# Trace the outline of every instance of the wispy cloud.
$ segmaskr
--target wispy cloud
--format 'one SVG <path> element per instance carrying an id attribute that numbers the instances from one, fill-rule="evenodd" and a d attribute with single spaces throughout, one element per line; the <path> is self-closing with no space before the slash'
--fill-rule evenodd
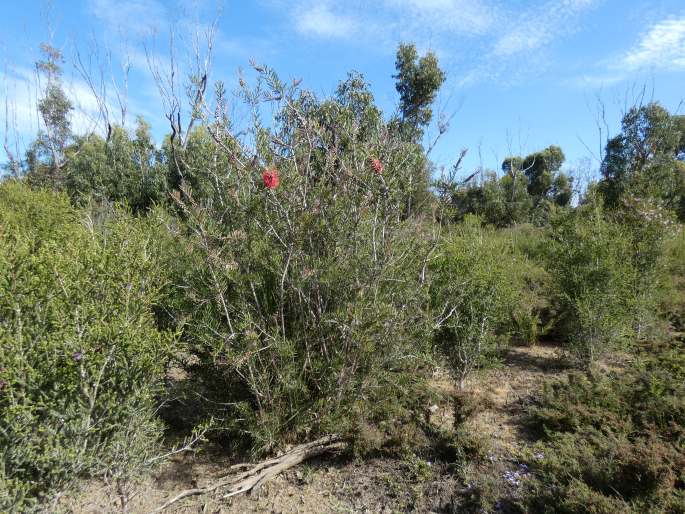
<path id="1" fill-rule="evenodd" d="M 409 14 L 403 19 L 410 20 L 411 24 L 424 26 L 433 30 L 461 34 L 485 34 L 494 26 L 501 13 L 501 8 L 495 4 L 480 0 L 386 0 L 386 5 L 393 7 L 402 15 Z"/>
<path id="2" fill-rule="evenodd" d="M 519 70 L 525 68 L 527 76 L 535 75 L 547 67 L 546 51 L 556 41 L 576 31 L 580 24 L 582 15 L 602 0 L 542 0 L 525 7 L 513 8 L 512 3 L 504 0 L 381 0 L 361 6 L 358 2 L 333 2 L 329 0 L 309 0 L 289 9 L 297 32 L 310 37 L 346 40 L 353 44 L 373 44 L 374 48 L 393 49 L 399 39 L 413 41 L 420 47 L 434 49 L 449 67 L 458 61 L 461 71 L 460 85 L 468 85 L 488 80 L 515 81 Z M 463 51 L 458 53 L 441 50 L 454 47 L 457 40 Z M 281 8 L 286 8 L 287 4 L 273 0 Z"/>
<path id="3" fill-rule="evenodd" d="M 594 66 L 595 70 L 577 77 L 572 78 L 566 82 L 576 87 L 593 88 L 609 86 L 638 77 L 641 72 L 651 73 L 657 71 L 675 72 L 685 70 L 685 16 L 683 17 L 670 17 L 654 23 L 645 30 L 632 48 L 612 57 L 603 59 Z"/>
<path id="4" fill-rule="evenodd" d="M 629 51 L 618 61 L 616 68 L 630 72 L 645 69 L 679 70 L 685 68 L 685 17 L 679 18 L 670 18 L 659 22 L 650 27 L 641 37 L 636 46 Z"/>
<path id="5" fill-rule="evenodd" d="M 314 5 L 296 9 L 295 16 L 297 29 L 300 33 L 313 36 L 333 38 L 349 37 L 353 36 L 356 31 L 358 26 L 357 22 L 353 17 L 338 13 L 333 12 L 330 6 L 324 3 L 319 3 Z"/>
<path id="6" fill-rule="evenodd" d="M 492 51 L 493 56 L 505 57 L 520 53 L 536 50 L 574 31 L 577 27 L 577 17 L 597 2 L 593 0 L 552 0 L 535 9 L 523 12 L 512 18 L 509 29 L 505 29 L 504 34 L 498 38 Z"/>
<path id="7" fill-rule="evenodd" d="M 586 89 L 588 88 L 593 89 L 608 87 L 623 81 L 626 76 L 622 73 L 609 73 L 604 72 L 595 74 L 589 73 L 585 74 L 565 80 L 564 83 L 571 86 Z"/>
<path id="8" fill-rule="evenodd" d="M 89 0 L 90 10 L 96 17 L 106 24 L 109 29 L 118 32 L 124 31 L 136 37 L 147 37 L 159 30 L 160 27 L 168 24 L 168 17 L 167 10 L 162 2 L 155 0 Z"/>
<path id="9" fill-rule="evenodd" d="M 35 135 L 41 127 L 38 111 L 38 104 L 40 96 L 40 88 L 35 70 L 19 67 L 8 71 L 2 78 L 2 87 L 3 99 L 6 103 L 8 110 L 3 109 L 2 126 L 7 121 L 8 125 L 12 125 L 12 131 L 23 136 L 31 137 Z M 66 80 L 62 86 L 74 109 L 71 114 L 70 119 L 73 131 L 80 134 L 103 130 L 101 114 L 98 102 L 88 85 L 83 80 Z M 107 100 L 107 106 L 110 111 L 114 112 L 114 101 Z"/>
<path id="10" fill-rule="evenodd" d="M 410 32 L 421 34 L 481 35 L 486 33 L 492 26 L 498 10 L 489 0 L 386 0 L 370 3 L 363 7 L 353 2 L 333 2 L 329 0 L 310 0 L 290 8 L 291 16 L 299 33 L 314 37 L 358 40 L 358 38 L 377 41 L 391 34 L 395 37 L 403 37 Z M 285 4 L 276 2 L 280 7 Z"/>
<path id="11" fill-rule="evenodd" d="M 552 65 L 551 49 L 554 44 L 577 31 L 582 25 L 582 16 L 602 0 L 549 0 L 541 4 L 519 11 L 509 11 L 497 24 L 492 31 L 496 36 L 490 46 L 486 48 L 478 62 L 464 74 L 459 82 L 459 86 L 469 86 L 486 81 L 502 84 L 515 84 L 539 75 Z"/>

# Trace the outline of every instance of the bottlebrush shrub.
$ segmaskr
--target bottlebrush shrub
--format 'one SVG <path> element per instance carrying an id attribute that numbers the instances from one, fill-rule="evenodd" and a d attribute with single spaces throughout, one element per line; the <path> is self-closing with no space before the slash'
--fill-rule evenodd
<path id="1" fill-rule="evenodd" d="M 276 116 L 266 124 L 256 116 L 246 138 L 234 135 L 221 112 L 205 126 L 215 143 L 213 152 L 229 163 L 207 180 L 216 185 L 211 198 L 195 196 L 190 186 L 173 194 L 185 225 L 178 227 L 178 278 L 182 295 L 173 308 L 176 319 L 184 319 L 184 338 L 190 358 L 186 364 L 192 381 L 204 388 L 205 407 L 224 422 L 224 427 L 256 452 L 269 451 L 278 445 L 324 432 L 353 432 L 362 421 L 387 420 L 402 414 L 403 401 L 411 400 L 425 334 L 422 269 L 430 248 L 430 237 L 423 237 L 422 221 L 413 216 L 411 198 L 420 184 L 415 177 L 426 172 L 427 160 L 420 146 L 404 141 L 389 131 L 362 78 L 353 75 L 340 86 L 335 97 L 323 101 L 293 85 L 285 86 L 270 70 L 263 70 L 254 89 L 243 88 L 242 95 L 254 116 L 266 111 L 261 102 L 270 102 Z M 278 170 L 278 188 L 266 185 L 265 170 Z M 377 174 L 368 163 L 381 154 L 384 174 Z M 217 113 L 224 104 L 221 86 L 217 88 Z"/>
<path id="2" fill-rule="evenodd" d="M 71 207 L 65 195 L 31 191 L 18 182 L 0 183 L 0 511 L 29 511 L 69 485 L 78 476 L 106 473 L 121 478 L 146 461 L 154 450 L 162 429 L 154 417 L 155 399 L 173 336 L 157 330 L 152 310 L 164 280 L 143 225 L 124 216 L 97 229 L 90 223 L 81 223 L 82 214 Z"/>

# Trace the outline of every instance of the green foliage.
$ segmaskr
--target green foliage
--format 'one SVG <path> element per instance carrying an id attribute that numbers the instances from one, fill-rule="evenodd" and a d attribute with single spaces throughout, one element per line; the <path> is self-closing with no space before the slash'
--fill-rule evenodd
<path id="1" fill-rule="evenodd" d="M 601 513 L 624 512 L 681 512 L 685 506 L 685 456 L 683 449 L 685 442 L 685 404 L 684 397 L 685 361 L 682 347 L 667 346 L 663 348 L 653 348 L 628 369 L 608 375 L 588 374 L 571 374 L 568 379 L 547 386 L 530 415 L 530 426 L 540 432 L 541 440 L 531 451 L 531 465 L 536 477 L 526 499 L 526 512 L 594 512 Z"/>
<path id="2" fill-rule="evenodd" d="M 589 366 L 603 353 L 620 347 L 633 332 L 632 317 L 635 298 L 635 268 L 630 258 L 632 251 L 630 236 L 626 228 L 607 219 L 599 208 L 591 208 L 560 215 L 553 219 L 547 269 L 553 278 L 561 315 L 560 328 L 570 353 L 583 365 Z"/>
<path id="3" fill-rule="evenodd" d="M 400 109 L 402 128 L 410 135 L 410 139 L 417 140 L 422 136 L 424 127 L 430 123 L 433 115 L 431 107 L 440 88 L 445 80 L 445 75 L 439 66 L 437 58 L 432 51 L 419 58 L 415 45 L 411 44 L 400 44 L 396 56 L 395 66 L 397 73 L 394 77 L 396 81 L 396 89 L 400 96 Z"/>
<path id="4" fill-rule="evenodd" d="M 410 456 L 425 442 L 420 420 L 431 394 L 424 383 L 436 358 L 445 359 L 462 388 L 471 371 L 492 365 L 510 339 L 532 345 L 551 330 L 590 372 L 546 388 L 529 417 L 540 438 L 533 482 L 521 508 L 540 512 L 682 512 L 684 455 L 683 348 L 655 348 L 620 375 L 598 376 L 591 366 L 603 353 L 656 340 L 659 308 L 677 332 L 685 327 L 685 240 L 673 217 L 685 218 L 685 116 L 672 116 L 656 103 L 633 109 L 624 117 L 621 133 L 607 144 L 602 181 L 590 186 L 580 207 L 572 207 L 572 179 L 561 171 L 565 156 L 558 146 L 503 160 L 501 174 L 482 172 L 478 183 L 436 182 L 437 199 L 429 189 L 432 166 L 420 142 L 433 117 L 432 105 L 445 77 L 433 52 L 420 58 L 414 45 L 400 45 L 395 64 L 400 113 L 386 121 L 361 74 L 350 74 L 331 98 L 322 99 L 260 66 L 254 88 L 241 79 L 239 97 L 250 120 L 234 127 L 223 83 L 217 83 L 211 109 L 204 96 L 205 77 L 190 76 L 190 91 L 198 91 L 187 132 L 171 114 L 172 133 L 157 148 L 142 118 L 134 131 L 111 126 L 106 137 L 71 133 L 71 105 L 61 86 L 61 53 L 46 44 L 36 69 L 46 81 L 37 107 L 44 126 L 22 163 L 28 180 L 0 183 L 0 511 L 31 511 L 80 477 L 99 476 L 123 485 L 152 464 L 165 419 L 177 429 L 212 421 L 232 447 L 262 455 L 327 432 L 347 435 L 356 455 L 382 450 L 390 441 Z M 465 420 L 485 405 L 476 397 L 458 394 L 454 400 L 453 454 L 479 467 L 491 450 L 485 435 L 468 432 Z M 486 473 L 472 480 L 470 505 L 489 508 L 502 482 Z M 426 463 L 413 457 L 408 466 L 417 481 L 430 477 Z M 427 206 L 436 206 L 439 223 L 428 221 Z M 166 373 L 173 364 L 186 373 Z"/>
<path id="5" fill-rule="evenodd" d="M 518 256 L 516 263 L 510 268 L 514 283 L 520 286 L 519 299 L 512 313 L 512 336 L 520 343 L 530 345 L 536 344 L 539 340 L 547 335 L 554 321 L 553 302 L 553 280 L 549 272 L 545 269 L 548 241 L 548 235 L 543 229 L 529 225 L 521 225 L 508 230 L 515 252 Z"/>
<path id="6" fill-rule="evenodd" d="M 554 176 L 550 193 L 552 199 L 555 204 L 562 207 L 570 205 L 573 196 L 572 183 L 572 179 L 563 173 L 559 173 Z"/>
<path id="7" fill-rule="evenodd" d="M 623 117 L 621 133 L 608 141 L 602 166 L 603 180 L 598 185 L 608 207 L 613 208 L 620 206 L 626 198 L 653 199 L 661 206 L 675 212 L 681 220 L 685 219 L 685 166 L 683 162 L 683 124 L 682 117 L 672 115 L 658 103 L 651 103 L 643 106 L 631 108 Z"/>
<path id="8" fill-rule="evenodd" d="M 253 135 L 257 153 L 254 157 L 238 145 L 226 126 L 217 128 L 225 148 L 235 148 L 235 153 L 225 155 L 231 165 L 215 177 L 219 182 L 211 202 L 195 199 L 195 190 L 184 186 L 175 196 L 185 226 L 177 232 L 176 277 L 179 296 L 172 308 L 175 318 L 184 320 L 183 340 L 192 359 L 185 364 L 196 387 L 202 387 L 206 411 L 224 420 L 222 428 L 258 453 L 324 432 L 352 433 L 366 422 L 378 422 L 397 415 L 409 403 L 420 377 L 416 374 L 423 352 L 420 342 L 425 335 L 424 299 L 420 285 L 421 265 L 430 248 L 419 235 L 424 229 L 412 218 L 406 219 L 407 200 L 415 191 L 415 168 L 424 166 L 425 156 L 417 145 L 403 141 L 388 130 L 359 75 L 342 84 L 335 97 L 320 102 L 311 93 L 283 85 L 270 70 L 264 70 L 255 89 L 244 88 L 243 96 L 258 112 L 265 95 L 274 102 L 275 120 L 269 130 L 255 119 Z M 280 184 L 272 190 L 263 184 L 264 168 L 277 169 Z M 382 171 L 374 171 L 372 159 L 380 159 Z"/>
<path id="9" fill-rule="evenodd" d="M 527 156 L 521 163 L 520 168 L 525 174 L 528 179 L 528 191 L 534 198 L 539 199 L 544 197 L 549 193 L 552 188 L 554 177 L 554 173 L 558 172 L 565 159 L 565 157 L 560 147 L 552 145 L 544 150 Z"/>
<path id="10" fill-rule="evenodd" d="M 43 187 L 67 192 L 76 205 L 82 205 L 91 200 L 125 203 L 135 211 L 146 210 L 165 198 L 167 190 L 163 156 L 154 146 L 150 133 L 150 126 L 139 117 L 133 138 L 123 127 L 109 126 L 106 140 L 95 134 L 80 136 L 72 133 L 70 119 L 72 106 L 61 86 L 61 71 L 62 55 L 57 49 L 45 44 L 40 47 L 46 57 L 35 65 L 46 83 L 38 108 L 45 130 L 40 132 L 36 140 L 28 149 L 23 167 L 29 183 L 35 187 Z"/>
<path id="11" fill-rule="evenodd" d="M 543 150 L 529 155 L 524 158 L 520 157 L 509 157 L 503 161 L 502 170 L 515 180 L 519 174 L 525 175 L 527 182 L 527 190 L 534 207 L 538 207 L 544 200 L 563 207 L 569 205 L 572 196 L 571 179 L 560 170 L 565 160 L 564 153 L 560 147 L 552 145 Z"/>
<path id="12" fill-rule="evenodd" d="M 488 364 L 494 358 L 499 347 L 501 329 L 509 322 L 518 297 L 519 288 L 514 284 L 510 269 L 515 261 L 510 240 L 499 236 L 491 229 L 482 227 L 479 218 L 468 217 L 463 224 L 454 228 L 454 233 L 442 240 L 430 267 L 432 275 L 430 296 L 433 308 L 436 313 L 435 344 L 445 356 L 452 371 L 462 387 L 466 378 L 474 369 Z"/>
<path id="13" fill-rule="evenodd" d="M 125 204 L 135 211 L 146 211 L 154 204 L 164 200 L 167 187 L 164 167 L 151 139 L 149 126 L 140 118 L 135 133 L 135 137 L 131 137 L 125 129 L 113 126 L 107 141 L 96 135 L 80 137 L 66 150 L 67 161 L 61 171 L 63 178 L 62 187 L 76 204 L 83 204 L 91 200 L 97 202 L 115 202 Z"/>
<path id="14" fill-rule="evenodd" d="M 53 442 L 58 456 L 70 453 L 69 440 L 80 449 L 71 469 L 57 457 L 18 476 L 15 461 L 7 465 L 18 488 L 30 476 L 48 476 L 58 489 L 79 473 L 115 472 L 114 462 L 128 462 L 130 453 L 113 460 L 122 440 L 144 438 L 136 453 L 144 456 L 159 428 L 151 410 L 167 354 L 155 346 L 170 339 L 166 329 L 179 329 L 183 351 L 174 353 L 189 375 L 173 387 L 202 400 L 188 415 L 173 411 L 174 401 L 160 411 L 170 422 L 194 422 L 217 415 L 235 443 L 261 453 L 320 432 L 354 433 L 371 424 L 381 427 L 413 422 L 409 413 L 423 395 L 414 393 L 423 378 L 417 372 L 428 354 L 424 259 L 430 252 L 430 230 L 416 216 L 432 198 L 428 190 L 429 162 L 417 139 L 432 115 L 430 106 L 444 78 L 433 54 L 398 68 L 406 124 L 386 123 L 361 75 L 351 74 L 332 98 L 321 100 L 294 85 L 285 86 L 271 70 L 259 69 L 258 84 L 238 92 L 254 118 L 238 131 L 227 116 L 224 87 L 217 83 L 215 118 L 211 121 L 198 111 L 195 128 L 181 139 L 175 131 L 157 150 L 142 119 L 133 134 L 120 127 L 110 127 L 106 140 L 96 135 L 76 136 L 68 128 L 68 109 L 60 111 L 55 95 L 46 98 L 52 113 L 61 114 L 64 130 L 57 159 L 47 140 L 28 151 L 25 167 L 29 184 L 36 189 L 25 205 L 32 213 L 22 237 L 38 237 L 41 245 L 61 248 L 53 257 L 39 255 L 46 269 L 57 270 L 67 292 L 82 291 L 78 298 L 66 297 L 59 307 L 73 306 L 71 312 L 55 311 L 61 329 L 52 331 L 51 348 L 79 373 L 80 382 L 111 381 L 121 373 L 132 390 L 129 397 L 116 387 L 102 397 L 102 420 L 112 430 L 65 428 L 68 438 L 46 422 L 39 400 L 33 424 L 45 423 L 58 433 Z M 48 396 L 58 412 L 73 404 L 69 424 L 83 424 L 76 399 L 86 391 L 77 384 Z M 116 276 L 135 289 L 140 281 L 146 295 L 137 296 L 138 322 L 134 327 L 116 315 L 129 308 Z M 127 335 L 134 355 L 117 343 L 115 354 L 96 359 L 105 349 L 88 338 L 95 329 L 107 331 L 110 340 Z M 31 301 L 52 301 L 55 279 L 35 273 L 38 289 Z M 81 212 L 70 208 L 63 198 L 38 191 L 42 187 L 65 192 L 75 206 L 88 206 L 91 225 L 82 227 Z M 50 55 L 41 69 L 59 87 L 59 54 Z M 133 221 L 112 212 L 111 203 L 123 204 L 145 217 Z M 175 216 L 164 215 L 161 226 L 154 205 L 172 199 Z M 84 328 L 82 349 L 61 348 L 76 344 L 69 334 L 73 324 Z M 261 180 L 266 168 L 278 174 L 281 185 L 271 190 Z M 25 453 L 34 458 L 46 449 L 29 437 Z M 134 425 L 125 426 L 110 403 L 114 397 Z M 263 103 L 272 103 L 274 119 L 262 123 Z M 67 378 L 39 370 L 35 372 L 53 384 Z M 29 487 L 25 494 L 35 499 L 52 491 Z M 48 232 L 53 223 L 64 221 L 64 231 Z M 117 245 L 131 252 L 120 262 Z M 163 367 L 153 366 L 137 354 L 150 357 Z M 5 213 L 8 221 L 18 213 L 16 208 Z M 45 214 L 57 204 L 64 212 Z M 13 263 L 32 253 L 12 255 Z M 143 261 L 129 271 L 135 256 Z M 382 428 L 391 437 L 399 430 Z M 34 330 L 49 330 L 36 322 Z M 82 310 L 93 315 L 81 320 Z"/>
<path id="15" fill-rule="evenodd" d="M 626 229 L 631 245 L 630 259 L 635 273 L 633 288 L 634 308 L 633 306 L 634 330 L 639 340 L 657 337 L 658 319 L 660 313 L 659 298 L 674 278 L 665 267 L 666 263 L 665 244 L 677 231 L 672 211 L 659 207 L 654 201 L 631 199 L 626 198 L 623 206 L 612 213 L 615 220 Z"/>
<path id="16" fill-rule="evenodd" d="M 154 416 L 155 396 L 159 389 L 173 336 L 156 330 L 153 310 L 165 278 L 157 263 L 146 225 L 123 216 L 98 227 L 81 220 L 82 214 L 71 207 L 64 196 L 45 192 L 32 192 L 18 182 L 0 183 L 0 428 L 0 510 L 25 512 L 69 485 L 76 477 L 103 473 L 123 479 L 144 465 L 156 446 L 162 430 Z"/>
<path id="17" fill-rule="evenodd" d="M 416 144 L 419 151 L 424 152 L 419 146 L 425 129 L 430 123 L 433 117 L 432 105 L 440 88 L 445 80 L 445 75 L 439 66 L 437 58 L 433 52 L 428 52 L 420 58 L 414 44 L 400 44 L 397 51 L 395 65 L 396 70 L 395 87 L 400 96 L 399 117 L 391 120 L 389 127 L 402 140 Z M 415 192 L 407 198 L 407 213 L 427 213 L 433 198 L 429 190 L 432 170 L 426 158 L 422 166 L 413 166 L 414 173 L 409 177 Z M 441 134 L 446 130 L 446 126 L 441 125 L 440 130 Z"/>
<path id="18" fill-rule="evenodd" d="M 43 42 L 41 49 L 44 59 L 36 62 L 36 69 L 44 84 L 38 104 L 38 112 L 43 123 L 43 128 L 27 153 L 27 161 L 29 168 L 32 172 L 30 177 L 34 184 L 52 187 L 56 187 L 60 184 L 61 176 L 60 169 L 64 162 L 65 149 L 71 138 L 71 129 L 70 114 L 73 108 L 63 89 L 61 81 L 61 66 L 63 59 L 61 52 L 57 49 Z"/>
<path id="19" fill-rule="evenodd" d="M 438 183 L 439 196 L 451 207 L 453 217 L 457 220 L 463 219 L 466 214 L 476 214 L 489 223 L 499 227 L 506 227 L 522 223 L 531 222 L 541 225 L 547 224 L 550 212 L 557 207 L 569 207 L 573 195 L 571 179 L 560 170 L 565 158 L 561 148 L 553 145 L 541 151 L 531 154 L 524 158 L 516 156 L 506 158 L 502 164 L 503 175 L 499 178 L 495 172 L 486 173 L 483 181 L 479 184 L 467 183 L 461 185 Z"/>
<path id="20" fill-rule="evenodd" d="M 661 282 L 662 287 L 659 293 L 659 311 L 669 320 L 672 327 L 678 333 L 685 333 L 685 232 L 681 226 L 675 233 L 664 242 L 664 263 L 665 270 L 664 277 Z"/>
<path id="21" fill-rule="evenodd" d="M 184 189 L 191 191 L 194 199 L 199 202 L 206 203 L 220 200 L 222 194 L 223 176 L 230 167 L 229 157 L 222 147 L 216 143 L 210 134 L 207 126 L 197 126 L 186 136 L 185 145 L 180 145 L 177 140 L 166 139 L 161 152 L 162 161 L 166 170 L 166 174 L 169 191 Z M 231 141 L 222 141 L 223 144 L 231 145 Z"/>
<path id="22" fill-rule="evenodd" d="M 508 174 L 498 178 L 495 173 L 488 173 L 482 185 L 468 185 L 452 189 L 449 193 L 447 200 L 454 210 L 453 217 L 457 220 L 461 220 L 468 214 L 474 214 L 479 216 L 486 222 L 498 227 L 505 227 L 525 222 L 529 220 L 533 205 L 531 197 L 527 192 L 527 181 L 523 173 L 513 176 Z"/>

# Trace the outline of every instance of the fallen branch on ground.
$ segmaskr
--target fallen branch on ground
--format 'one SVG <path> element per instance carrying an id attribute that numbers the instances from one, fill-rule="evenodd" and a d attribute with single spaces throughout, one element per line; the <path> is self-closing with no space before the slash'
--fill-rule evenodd
<path id="1" fill-rule="evenodd" d="M 279 457 L 253 465 L 247 464 L 237 464 L 228 468 L 233 472 L 242 469 L 247 469 L 239 474 L 232 474 L 213 484 L 203 487 L 185 490 L 154 510 L 148 514 L 156 514 L 162 512 L 170 506 L 187 497 L 206 494 L 225 487 L 229 490 L 221 498 L 227 498 L 240 494 L 255 491 L 266 482 L 286 470 L 312 457 L 344 448 L 344 444 L 338 435 L 330 435 L 309 443 L 298 445 Z"/>

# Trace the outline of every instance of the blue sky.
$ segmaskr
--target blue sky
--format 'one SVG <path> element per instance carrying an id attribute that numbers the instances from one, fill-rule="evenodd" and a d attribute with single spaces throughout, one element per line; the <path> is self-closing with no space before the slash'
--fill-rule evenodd
<path id="1" fill-rule="evenodd" d="M 330 94 L 350 69 L 360 71 L 369 82 L 380 106 L 389 114 L 398 103 L 393 81 L 395 48 L 400 41 L 415 42 L 421 51 L 434 50 L 448 76 L 435 108 L 451 118 L 450 129 L 431 154 L 437 165 L 450 166 L 464 147 L 470 150 L 462 173 L 467 174 L 479 165 L 495 169 L 507 154 L 524 154 L 556 143 L 566 151 L 568 167 L 580 174 L 597 168 L 601 145 L 598 125 L 616 132 L 621 114 L 646 85 L 646 98 L 659 100 L 672 111 L 681 113 L 680 102 L 685 96 L 685 3 L 681 0 L 245 0 L 223 0 L 217 26 L 211 80 L 222 79 L 230 86 L 237 81 L 237 69 L 249 67 L 249 59 L 272 66 L 284 79 L 302 78 L 302 85 L 323 96 Z M 139 113 L 149 119 L 158 138 L 165 132 L 163 105 L 148 68 L 146 52 L 162 66 L 168 59 L 169 32 L 175 32 L 178 63 L 188 59 L 194 32 L 204 30 L 216 18 L 216 0 L 55 0 L 48 2 L 39 0 L 24 2 L 3 1 L 0 10 L 0 58 L 3 66 L 0 88 L 3 103 L 0 115 L 0 139 L 14 139 L 15 131 L 5 127 L 16 127 L 22 148 L 39 127 L 35 112 L 36 87 L 32 64 L 37 59 L 39 42 L 49 40 L 66 55 L 65 80 L 70 95 L 79 107 L 73 123 L 80 131 L 97 127 L 97 103 L 72 63 L 77 51 L 98 77 L 98 61 L 107 79 L 107 103 L 116 103 L 112 77 L 127 100 L 129 122 Z M 124 61 L 130 64 L 128 93 L 124 95 L 121 68 Z M 598 124 L 600 100 L 605 107 L 605 121 Z"/>

